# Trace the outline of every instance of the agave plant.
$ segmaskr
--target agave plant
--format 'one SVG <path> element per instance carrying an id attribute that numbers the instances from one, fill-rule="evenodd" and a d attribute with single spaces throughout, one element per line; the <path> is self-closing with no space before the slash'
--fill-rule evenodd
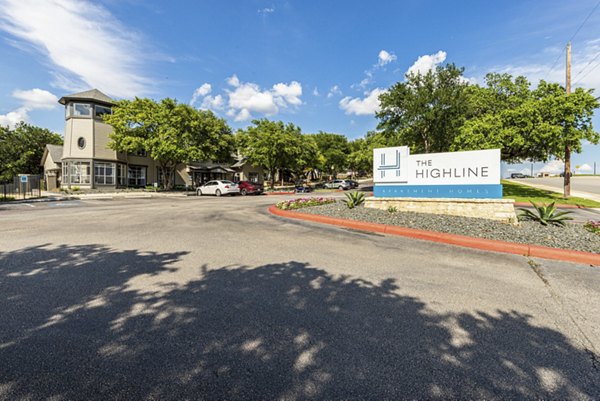
<path id="1" fill-rule="evenodd" d="M 365 194 L 362 192 L 355 192 L 357 191 L 353 192 L 346 193 L 346 199 L 342 201 L 346 204 L 349 209 L 352 209 L 360 205 L 364 202 Z"/>
<path id="2" fill-rule="evenodd" d="M 573 213 L 569 211 L 558 212 L 553 201 L 549 206 L 544 204 L 538 205 L 532 201 L 531 202 L 536 212 L 522 208 L 518 209 L 522 212 L 519 216 L 519 220 L 529 220 L 536 221 L 545 226 L 549 225 L 564 226 L 566 220 L 574 220 L 566 215 Z"/>

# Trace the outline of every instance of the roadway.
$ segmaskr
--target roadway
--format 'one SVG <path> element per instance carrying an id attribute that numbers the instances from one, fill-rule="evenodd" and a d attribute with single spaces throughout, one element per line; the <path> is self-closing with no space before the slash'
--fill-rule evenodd
<path id="1" fill-rule="evenodd" d="M 0 399 L 89 399 L 282 399 L 600 399 L 600 270 L 596 267 L 499 254 L 284 219 L 267 214 L 266 207 L 284 196 L 222 198 L 206 197 L 74 201 L 0 207 Z"/>

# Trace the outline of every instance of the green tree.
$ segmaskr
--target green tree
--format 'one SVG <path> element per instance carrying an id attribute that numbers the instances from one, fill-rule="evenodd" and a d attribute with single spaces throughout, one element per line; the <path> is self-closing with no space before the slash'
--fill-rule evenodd
<path id="1" fill-rule="evenodd" d="M 295 155 L 291 155 L 290 167 L 296 177 L 300 179 L 305 177 L 310 173 L 317 169 L 320 161 L 320 153 L 316 141 L 312 135 L 303 134 L 300 138 L 299 143 L 299 147 Z"/>
<path id="2" fill-rule="evenodd" d="M 530 83 L 526 78 L 521 76 L 514 78 L 508 74 L 497 74 L 491 73 L 485 77 L 486 86 L 471 85 L 465 90 L 468 114 L 466 120 L 459 130 L 451 147 L 451 151 L 501 148 L 501 159 L 508 162 L 518 162 L 528 159 L 534 161 L 547 160 L 548 156 L 547 142 L 552 133 L 539 108 L 538 100 L 530 88 Z"/>
<path id="3" fill-rule="evenodd" d="M 51 144 L 60 145 L 64 142 L 61 136 L 47 129 L 38 127 L 21 122 L 12 129 L 6 126 L 0 126 L 0 180 L 9 180 L 18 174 L 38 174 L 43 170 L 40 165 L 46 144 Z"/>
<path id="4" fill-rule="evenodd" d="M 594 97 L 592 89 L 576 88 L 574 92 L 567 94 L 565 88 L 555 83 L 549 83 L 541 81 L 533 93 L 538 105 L 541 116 L 546 125 L 547 136 L 544 138 L 548 153 L 564 162 L 564 197 L 570 196 L 570 168 L 571 156 L 573 152 L 578 153 L 582 152 L 582 141 L 586 140 L 593 144 L 597 144 L 600 139 L 600 135 L 593 130 L 592 119 L 594 110 L 599 107 L 598 100 Z"/>
<path id="5" fill-rule="evenodd" d="M 348 156 L 348 165 L 355 171 L 363 171 L 372 172 L 373 162 L 373 149 L 380 148 L 398 146 L 402 145 L 401 140 L 398 135 L 389 135 L 382 132 L 371 131 L 366 134 L 364 138 L 360 138 L 355 140 L 350 143 L 351 152 Z"/>
<path id="6" fill-rule="evenodd" d="M 270 184 L 273 188 L 275 184 L 275 175 L 277 170 L 292 169 L 297 168 L 297 156 L 301 153 L 302 145 L 302 136 L 300 128 L 291 123 L 285 124 L 281 121 L 271 121 L 267 119 L 252 120 L 253 125 L 243 130 L 239 130 L 236 136 L 237 143 L 241 153 L 249 159 L 250 163 L 266 168 L 270 175 Z"/>
<path id="7" fill-rule="evenodd" d="M 405 81 L 397 83 L 380 96 L 381 109 L 376 115 L 379 120 L 378 129 L 382 130 L 387 136 L 394 136 L 398 135 L 404 145 L 410 146 L 412 152 L 417 153 L 443 152 L 449 150 L 453 142 L 459 127 L 461 127 L 466 117 L 467 107 L 465 100 L 465 90 L 469 85 L 462 75 L 464 69 L 456 67 L 453 63 L 429 71 L 424 74 L 408 74 Z"/>
<path id="8" fill-rule="evenodd" d="M 340 172 L 348 167 L 347 159 L 350 152 L 347 136 L 339 134 L 328 133 L 320 131 L 319 133 L 311 135 L 314 139 L 321 155 L 319 165 L 319 170 L 335 177 Z"/>
<path id="9" fill-rule="evenodd" d="M 163 179 L 162 186 L 169 189 L 173 186 L 173 172 L 178 164 L 201 160 L 230 161 L 233 144 L 233 138 L 230 128 L 224 120 L 215 116 L 211 111 L 199 111 L 188 105 L 178 103 L 174 100 L 167 98 L 158 102 L 148 99 L 137 98 L 131 101 L 127 100 L 120 101 L 113 109 L 113 114 L 105 116 L 105 121 L 113 127 L 109 147 L 120 152 L 134 152 L 144 150 L 159 164 Z"/>

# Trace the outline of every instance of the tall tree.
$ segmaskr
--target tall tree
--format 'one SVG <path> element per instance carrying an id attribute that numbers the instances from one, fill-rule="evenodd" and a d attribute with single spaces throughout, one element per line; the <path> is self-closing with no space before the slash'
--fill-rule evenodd
<path id="1" fill-rule="evenodd" d="M 412 152 L 419 153 L 439 152 L 448 151 L 460 126 L 462 126 L 466 113 L 465 90 L 469 85 L 462 75 L 464 69 L 456 67 L 453 63 L 429 71 L 425 74 L 417 73 L 407 74 L 405 82 L 398 82 L 380 96 L 381 109 L 376 115 L 379 120 L 378 129 L 382 130 L 386 135 L 399 135 L 403 144 L 409 146 Z"/>
<path id="2" fill-rule="evenodd" d="M 113 109 L 113 115 L 105 115 L 105 121 L 114 128 L 109 145 L 112 149 L 123 152 L 133 152 L 145 150 L 159 164 L 162 175 L 162 187 L 169 189 L 173 186 L 173 172 L 178 164 L 201 160 L 228 161 L 234 144 L 231 130 L 224 120 L 215 116 L 211 111 L 199 111 L 188 105 L 178 103 L 174 100 L 167 98 L 158 102 L 148 99 L 137 98 L 131 101 L 127 100 L 120 101 Z"/>
<path id="3" fill-rule="evenodd" d="M 529 81 L 524 77 L 520 76 L 513 79 L 512 75 L 490 73 L 485 77 L 486 86 L 471 85 L 465 92 L 467 107 L 467 118 L 463 125 L 458 128 L 458 134 L 454 139 L 451 150 L 455 151 L 500 148 L 502 160 L 509 162 L 518 162 L 528 159 L 533 161 L 546 160 L 549 156 L 546 144 L 551 133 L 548 129 L 548 125 L 540 112 L 538 103 L 530 87 Z"/>
<path id="4" fill-rule="evenodd" d="M 320 131 L 319 133 L 312 135 L 316 143 L 321 155 L 320 165 L 319 167 L 321 171 L 333 176 L 334 177 L 348 167 L 347 162 L 347 158 L 350 150 L 347 137 L 343 135 L 339 134 L 328 133 Z"/>
<path id="5" fill-rule="evenodd" d="M 40 165 L 46 144 L 62 145 L 64 139 L 59 135 L 47 129 L 38 127 L 21 122 L 12 129 L 6 126 L 0 126 L 0 180 L 9 180 L 18 174 L 39 174 L 42 168 Z"/>
<path id="6" fill-rule="evenodd" d="M 571 194 L 567 192 L 567 185 L 570 179 L 571 172 L 569 168 L 570 164 L 571 153 L 580 153 L 582 149 L 582 141 L 586 140 L 593 144 L 597 144 L 600 140 L 600 134 L 594 131 L 592 123 L 593 111 L 599 107 L 598 101 L 593 95 L 593 89 L 579 88 L 567 95 L 565 88 L 556 83 L 548 83 L 541 80 L 534 93 L 542 119 L 546 122 L 548 134 L 545 142 L 549 154 L 563 161 L 565 166 L 564 170 L 565 180 L 564 191 L 565 198 Z"/>
<path id="7" fill-rule="evenodd" d="M 243 130 L 239 130 L 236 136 L 238 146 L 242 154 L 247 157 L 250 162 L 255 165 L 261 166 L 269 172 L 270 176 L 270 184 L 273 188 L 275 184 L 275 175 L 278 170 L 288 169 L 293 166 L 294 160 L 300 152 L 302 145 L 302 136 L 300 128 L 291 123 L 285 124 L 281 121 L 271 121 L 267 119 L 252 120 L 253 125 Z"/>

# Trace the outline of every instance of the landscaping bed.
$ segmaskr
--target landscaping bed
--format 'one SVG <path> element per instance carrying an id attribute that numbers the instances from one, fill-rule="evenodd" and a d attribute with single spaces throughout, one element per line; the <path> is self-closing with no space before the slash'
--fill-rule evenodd
<path id="1" fill-rule="evenodd" d="M 582 225 L 568 224 L 564 227 L 544 226 L 537 222 L 529 221 L 523 221 L 517 226 L 486 219 L 407 212 L 390 212 L 383 210 L 367 208 L 360 206 L 350 209 L 343 203 L 338 202 L 315 206 L 305 207 L 295 211 L 300 212 L 359 221 L 405 227 L 503 241 L 596 253 L 600 253 L 600 235 L 588 231 Z"/>

